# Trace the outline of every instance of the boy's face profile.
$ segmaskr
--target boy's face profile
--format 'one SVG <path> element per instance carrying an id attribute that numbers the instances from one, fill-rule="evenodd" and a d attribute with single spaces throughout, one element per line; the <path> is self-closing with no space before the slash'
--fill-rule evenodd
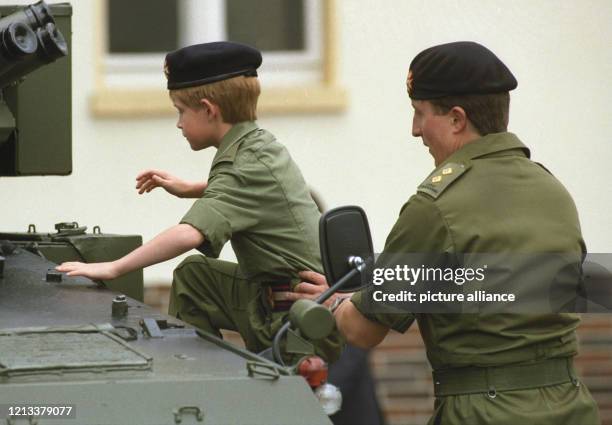
<path id="1" fill-rule="evenodd" d="M 199 108 L 195 109 L 185 104 L 177 99 L 173 99 L 173 105 L 177 110 L 179 115 L 177 123 L 177 128 L 181 129 L 183 135 L 187 140 L 192 150 L 197 151 L 213 146 L 218 146 L 220 140 L 217 136 L 216 121 L 210 112 L 209 108 L 205 105 Z"/>

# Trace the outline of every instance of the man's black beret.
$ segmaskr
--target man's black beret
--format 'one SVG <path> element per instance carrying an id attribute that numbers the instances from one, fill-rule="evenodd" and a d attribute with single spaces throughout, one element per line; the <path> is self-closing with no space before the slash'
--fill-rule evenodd
<path id="1" fill-rule="evenodd" d="M 257 76 L 257 68 L 261 65 L 262 59 L 260 51 L 252 47 L 237 42 L 214 42 L 194 45 L 182 48 L 167 54 L 164 66 L 164 72 L 167 78 L 167 89 L 172 90 L 208 84 L 242 75 L 247 76 Z"/>
<path id="2" fill-rule="evenodd" d="M 486 94 L 510 91 L 517 87 L 517 81 L 505 64 L 491 51 L 478 43 L 463 41 L 434 46 L 423 51 L 416 56 L 411 63 L 407 81 L 408 91 L 410 98 L 417 100 L 431 99 L 454 95 L 479 94 Z"/>

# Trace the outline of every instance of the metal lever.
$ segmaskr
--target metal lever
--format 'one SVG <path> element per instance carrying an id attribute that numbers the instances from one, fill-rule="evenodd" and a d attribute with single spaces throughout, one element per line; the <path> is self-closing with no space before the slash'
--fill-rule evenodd
<path id="1" fill-rule="evenodd" d="M 157 322 L 154 318 L 143 318 L 140 322 L 140 324 L 143 328 L 146 334 L 151 338 L 163 338 L 163 334 L 160 329 Z"/>

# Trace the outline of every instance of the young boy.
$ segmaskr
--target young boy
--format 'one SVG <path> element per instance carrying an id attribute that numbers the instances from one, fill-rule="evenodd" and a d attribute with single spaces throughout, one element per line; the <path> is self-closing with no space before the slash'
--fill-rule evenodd
<path id="1" fill-rule="evenodd" d="M 321 270 L 318 237 L 319 212 L 310 195 L 301 173 L 285 148 L 268 132 L 259 128 L 254 121 L 260 88 L 256 70 L 261 64 L 261 52 L 248 46 L 230 42 L 216 42 L 190 46 L 167 54 L 164 68 L 172 101 L 179 113 L 178 126 L 194 151 L 214 146 L 218 149 L 211 166 L 207 184 L 186 182 L 161 171 L 149 170 L 138 175 L 137 188 L 141 194 L 160 186 L 175 196 L 199 198 L 179 223 L 124 257 L 109 263 L 86 264 L 73 262 L 61 264 L 57 269 L 70 275 L 82 275 L 94 279 L 111 279 L 133 270 L 173 258 L 196 247 L 205 254 L 187 257 L 175 270 L 171 293 L 169 313 L 203 330 L 219 335 L 219 329 L 237 330 L 241 335 L 250 351 L 259 352 L 269 347 L 291 304 L 284 296 L 299 279 L 297 270 Z M 327 339 L 317 342 L 317 353 L 329 361 L 336 360 L 340 351 L 339 335 L 335 333 Z M 216 259 L 227 240 L 230 240 L 239 264 Z"/>

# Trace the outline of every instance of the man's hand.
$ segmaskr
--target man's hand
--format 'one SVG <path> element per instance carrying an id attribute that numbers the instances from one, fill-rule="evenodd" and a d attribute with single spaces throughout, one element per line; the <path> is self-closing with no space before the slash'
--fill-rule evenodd
<path id="1" fill-rule="evenodd" d="M 79 262 L 66 262 L 56 267 L 56 270 L 62 272 L 66 272 L 68 276 L 83 276 L 91 279 L 106 280 L 110 280 L 119 276 L 117 268 L 114 262 L 92 263 L 87 264 Z"/>
<path id="2" fill-rule="evenodd" d="M 207 186 L 207 182 L 190 182 L 176 177 L 164 171 L 160 170 L 149 169 L 141 172 L 136 178 L 137 182 L 136 188 L 139 194 L 147 193 L 158 187 L 164 188 L 167 192 L 180 198 L 201 198 Z"/>
<path id="3" fill-rule="evenodd" d="M 309 299 L 314 300 L 329 288 L 329 286 L 324 275 L 311 271 L 303 271 L 298 274 L 303 281 L 295 286 L 293 292 L 287 292 L 286 296 L 288 300 L 293 301 L 300 299 Z M 325 301 L 324 305 L 329 308 L 339 294 L 333 294 L 329 299 Z M 343 294 L 345 298 L 348 294 Z"/>
<path id="4" fill-rule="evenodd" d="M 364 349 L 368 349 L 373 347 L 380 343 L 388 333 L 389 328 L 371 321 L 360 313 L 350 300 L 347 300 L 338 306 L 334 313 L 334 317 L 338 328 L 348 342 L 356 346 Z M 303 271 L 298 274 L 304 281 L 296 285 L 293 292 L 286 292 L 287 299 L 294 301 L 300 299 L 314 299 L 320 296 L 329 286 L 324 275 L 310 271 Z M 340 294 L 336 293 L 324 303 L 329 308 L 337 297 L 347 297 L 351 294 Z"/>

